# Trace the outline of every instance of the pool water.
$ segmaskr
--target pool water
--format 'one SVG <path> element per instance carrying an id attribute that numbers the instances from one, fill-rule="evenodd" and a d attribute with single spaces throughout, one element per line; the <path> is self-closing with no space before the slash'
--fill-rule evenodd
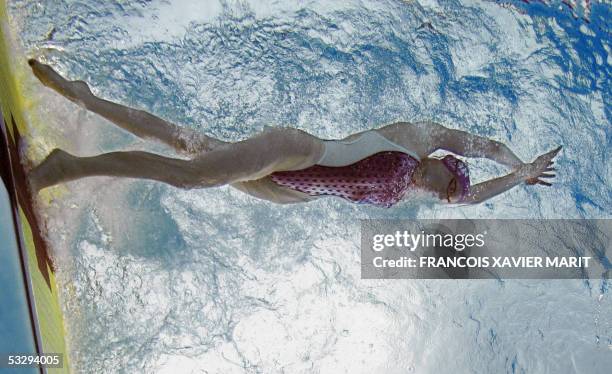
<path id="1" fill-rule="evenodd" d="M 359 218 L 612 218 L 612 165 L 607 159 L 612 137 L 610 72 L 612 65 L 608 2 L 570 9 L 559 2 L 485 1 L 314 1 L 304 2 L 222 1 L 58 1 L 43 3 L 27 0 L 10 3 L 13 27 L 27 56 L 40 56 L 69 78 L 86 80 L 98 96 L 148 111 L 169 120 L 226 140 L 241 140 L 262 130 L 264 125 L 297 127 L 324 138 L 337 138 L 395 121 L 431 120 L 505 142 L 525 161 L 562 144 L 555 187 L 520 186 L 481 205 L 451 208 L 429 202 L 407 201 L 391 209 L 357 205 L 331 197 L 306 204 L 279 206 L 252 198 L 228 187 L 187 191 L 148 181 L 93 178 L 68 183 L 68 193 L 58 193 L 44 211 L 55 252 L 73 363 L 78 372 L 338 373 L 555 372 L 607 373 L 612 362 L 612 303 L 607 280 L 527 281 L 376 281 L 359 279 Z M 44 88 L 33 86 L 49 128 L 36 130 L 31 152 L 41 158 L 55 146 L 83 156 L 124 148 L 170 153 L 164 147 L 135 138 Z M 492 162 L 469 160 L 473 180 L 480 181 L 506 171 Z"/>

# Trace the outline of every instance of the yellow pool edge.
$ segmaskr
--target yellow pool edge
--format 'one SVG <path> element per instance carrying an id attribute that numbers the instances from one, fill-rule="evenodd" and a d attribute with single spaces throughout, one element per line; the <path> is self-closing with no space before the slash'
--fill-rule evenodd
<path id="1" fill-rule="evenodd" d="M 21 229 L 19 234 L 27 251 L 26 256 L 27 266 L 29 270 L 28 279 L 30 283 L 29 288 L 34 302 L 35 320 L 41 346 L 42 353 L 62 353 L 64 357 L 64 367 L 60 369 L 46 369 L 50 373 L 69 373 L 69 361 L 64 323 L 55 276 L 53 270 L 47 266 L 49 281 L 48 285 L 40 268 L 39 261 L 32 231 L 32 222 L 29 222 L 24 212 L 24 207 L 19 206 L 20 223 Z M 23 58 L 25 67 L 25 56 L 18 55 L 11 47 L 10 29 L 7 14 L 5 0 L 0 0 L 0 101 L 4 118 L 7 123 L 8 136 L 16 139 L 11 123 L 12 117 L 21 136 L 26 139 L 29 133 L 28 129 L 32 126 L 43 127 L 43 123 L 37 120 L 36 113 L 25 113 L 36 104 L 34 100 L 25 97 L 18 83 L 20 77 L 27 73 L 24 69 L 19 70 L 19 66 L 14 61 L 19 58 Z"/>

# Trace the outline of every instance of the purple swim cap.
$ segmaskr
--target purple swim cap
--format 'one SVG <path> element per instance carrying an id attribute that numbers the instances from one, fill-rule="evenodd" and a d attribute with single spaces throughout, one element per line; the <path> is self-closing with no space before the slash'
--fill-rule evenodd
<path id="1" fill-rule="evenodd" d="M 442 160 L 443 163 L 450 172 L 454 175 L 461 186 L 461 197 L 459 201 L 463 201 L 465 197 L 469 195 L 470 189 L 470 185 L 469 170 L 466 164 L 452 155 L 446 155 Z"/>

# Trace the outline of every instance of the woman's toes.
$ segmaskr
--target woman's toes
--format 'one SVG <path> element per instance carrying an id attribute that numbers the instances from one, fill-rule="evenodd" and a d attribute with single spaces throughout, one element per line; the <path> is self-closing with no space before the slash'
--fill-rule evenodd
<path id="1" fill-rule="evenodd" d="M 28 186 L 29 192 L 32 197 L 36 196 L 36 195 L 40 190 L 38 179 L 33 173 L 29 175 L 28 183 L 29 181 Z"/>
<path id="2" fill-rule="evenodd" d="M 45 85 L 55 89 L 59 85 L 65 80 L 56 72 L 48 65 L 40 63 L 40 62 L 34 59 L 30 59 L 28 62 L 35 76 Z"/>

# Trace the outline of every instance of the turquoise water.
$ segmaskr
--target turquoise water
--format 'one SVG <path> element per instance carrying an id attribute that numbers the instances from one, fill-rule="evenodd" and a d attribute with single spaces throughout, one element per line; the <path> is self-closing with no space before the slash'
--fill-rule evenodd
<path id="1" fill-rule="evenodd" d="M 612 306 L 607 281 L 363 281 L 359 274 L 359 218 L 611 218 L 611 168 L 606 156 L 611 141 L 609 5 L 598 3 L 571 12 L 557 3 L 427 1 L 219 2 L 53 2 L 15 1 L 10 6 L 14 28 L 27 55 L 42 57 L 71 79 L 87 80 L 96 94 L 152 113 L 223 139 L 240 140 L 260 131 L 264 125 L 297 127 L 322 137 L 338 137 L 398 120 L 433 120 L 505 142 L 525 161 L 560 144 L 565 147 L 558 161 L 558 177 L 554 188 L 521 186 L 478 206 L 453 208 L 409 200 L 390 210 L 354 205 L 332 198 L 295 206 L 276 206 L 225 187 L 211 190 L 183 191 L 152 182 L 95 178 L 69 183 L 70 194 L 57 198 L 45 212 L 56 252 L 73 362 L 81 372 L 187 372 L 198 369 L 216 373 L 320 373 L 557 372 L 605 373 L 612 364 Z M 31 145 L 40 156 L 56 145 L 81 155 L 128 148 L 167 152 L 163 147 L 136 139 L 42 88 L 37 93 L 46 105 L 40 108 L 54 134 L 40 132 L 45 141 Z M 475 181 L 503 173 L 504 169 L 484 160 L 469 160 Z"/>
<path id="2" fill-rule="evenodd" d="M 0 237 L 2 241 L 0 248 L 0 262 L 2 266 L 2 272 L 0 272 L 0 318 L 0 354 L 4 355 L 11 353 L 31 354 L 35 353 L 35 345 L 26 295 L 18 249 L 16 243 L 9 199 L 4 183 L 0 183 Z M 24 373 L 37 373 L 36 368 L 22 368 L 18 370 Z M 8 373 L 15 370 L 5 367 L 0 367 L 0 373 Z"/>

